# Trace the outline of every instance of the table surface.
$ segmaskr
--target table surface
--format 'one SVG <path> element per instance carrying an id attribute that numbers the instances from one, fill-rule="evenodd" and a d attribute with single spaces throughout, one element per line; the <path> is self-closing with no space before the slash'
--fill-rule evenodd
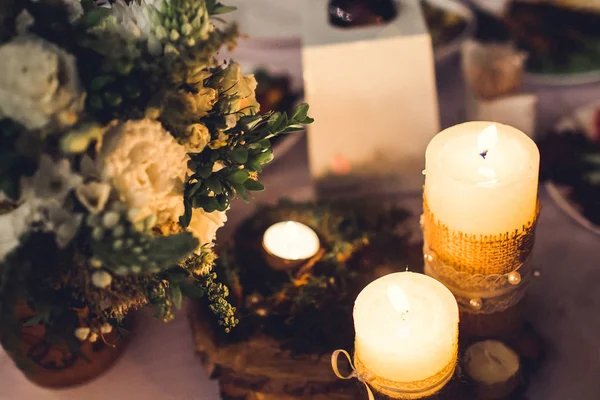
<path id="1" fill-rule="evenodd" d="M 600 238 L 576 224 L 558 209 L 542 190 L 541 195 L 543 206 L 538 227 L 534 259 L 543 274 L 532 285 L 526 305 L 528 318 L 547 343 L 547 359 L 529 387 L 528 396 L 531 400 L 595 400 L 600 398 Z M 104 375 L 84 386 L 68 390 L 52 391 L 41 389 L 28 382 L 14 366 L 9 357 L 0 349 L 0 400 L 46 399 L 73 399 L 102 400 L 106 399 L 215 400 L 219 398 L 216 383 L 208 379 L 194 353 L 192 339 L 184 308 L 175 321 L 165 324 L 153 318 L 150 312 L 142 312 L 135 338 L 118 363 Z M 302 139 L 295 148 L 268 168 L 261 177 L 268 190 L 255 196 L 255 202 L 271 202 L 282 196 L 303 200 L 312 198 L 314 193 L 307 167 L 306 141 Z M 525 90 L 539 94 L 538 115 L 539 132 L 545 132 L 558 118 L 574 108 L 600 98 L 600 84 L 575 87 L 546 87 L 526 86 Z M 450 126 L 463 120 L 464 90 L 458 61 L 454 60 L 438 67 L 437 74 L 442 125 Z M 252 212 L 253 206 L 236 202 L 229 213 L 229 223 L 219 233 L 220 240 L 225 241 L 238 223 Z M 420 194 L 399 200 L 416 215 L 420 214 L 421 201 Z"/>

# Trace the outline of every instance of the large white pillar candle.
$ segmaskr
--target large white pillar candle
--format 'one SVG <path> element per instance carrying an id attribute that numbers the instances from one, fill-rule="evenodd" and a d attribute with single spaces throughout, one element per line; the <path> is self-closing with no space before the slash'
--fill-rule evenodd
<path id="1" fill-rule="evenodd" d="M 427 382 L 425 387 L 438 384 L 442 386 L 450 379 L 456 362 L 458 349 L 458 329 L 459 315 L 457 303 L 451 292 L 442 283 L 421 273 L 401 272 L 387 275 L 372 282 L 358 295 L 354 305 L 355 345 L 355 361 L 359 360 L 370 373 L 393 382 L 417 382 L 439 377 L 439 382 Z"/>
<path id="2" fill-rule="evenodd" d="M 434 137 L 427 148 L 426 155 L 426 170 L 425 197 L 430 211 L 439 223 L 443 224 L 450 230 L 466 234 L 483 235 L 496 235 L 521 229 L 536 218 L 537 206 L 538 176 L 540 155 L 534 141 L 522 132 L 509 126 L 491 122 L 469 122 L 446 129 Z"/>

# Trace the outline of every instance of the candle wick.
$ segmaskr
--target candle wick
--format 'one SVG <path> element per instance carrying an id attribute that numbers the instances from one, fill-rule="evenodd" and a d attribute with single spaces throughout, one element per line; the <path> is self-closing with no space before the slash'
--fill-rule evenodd
<path id="1" fill-rule="evenodd" d="M 488 150 L 485 150 L 481 152 L 480 155 L 484 160 L 485 160 L 488 153 Z"/>
<path id="2" fill-rule="evenodd" d="M 401 315 L 401 319 L 404 321 L 405 321 L 409 313 L 409 310 L 406 310 L 402 311 Z"/>

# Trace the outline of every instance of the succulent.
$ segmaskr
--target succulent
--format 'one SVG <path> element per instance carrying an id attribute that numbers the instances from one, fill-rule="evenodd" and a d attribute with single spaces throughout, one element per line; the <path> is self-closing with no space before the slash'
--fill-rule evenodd
<path id="1" fill-rule="evenodd" d="M 86 222 L 90 230 L 92 241 L 91 246 L 94 256 L 89 260 L 90 268 L 106 270 L 115 275 L 119 276 L 149 274 L 155 274 L 175 266 L 197 248 L 198 242 L 191 233 L 186 232 L 165 236 L 156 236 L 151 231 L 154 225 L 155 218 L 150 216 L 142 220 L 137 220 L 122 202 L 114 202 L 101 213 L 89 215 Z"/>

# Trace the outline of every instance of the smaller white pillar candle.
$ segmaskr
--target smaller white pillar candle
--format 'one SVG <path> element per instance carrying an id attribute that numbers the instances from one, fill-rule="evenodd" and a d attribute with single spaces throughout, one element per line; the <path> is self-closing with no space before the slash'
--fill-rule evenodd
<path id="1" fill-rule="evenodd" d="M 290 221 L 285 221 L 273 225 L 266 230 L 263 239 L 263 247 L 271 254 L 284 260 L 295 261 L 308 259 L 314 256 L 318 251 L 320 247 L 320 242 L 317 233 L 306 225 L 298 222 Z"/>
<path id="2" fill-rule="evenodd" d="M 458 349 L 458 329 L 459 315 L 457 303 L 451 292 L 442 283 L 421 273 L 401 272 L 387 275 L 372 282 L 359 294 L 354 304 L 355 346 L 356 356 L 367 370 L 379 377 L 395 382 L 414 382 L 424 380 L 436 376 L 451 364 L 450 374 L 454 370 Z M 444 384 L 450 376 L 442 376 L 439 384 Z"/>

